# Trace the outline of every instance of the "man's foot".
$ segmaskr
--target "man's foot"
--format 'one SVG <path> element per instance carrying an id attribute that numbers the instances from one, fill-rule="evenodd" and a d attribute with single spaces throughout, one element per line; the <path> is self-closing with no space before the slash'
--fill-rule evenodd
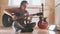
<path id="1" fill-rule="evenodd" d="M 20 32 L 32 32 L 34 30 L 32 29 L 24 29 Z"/>

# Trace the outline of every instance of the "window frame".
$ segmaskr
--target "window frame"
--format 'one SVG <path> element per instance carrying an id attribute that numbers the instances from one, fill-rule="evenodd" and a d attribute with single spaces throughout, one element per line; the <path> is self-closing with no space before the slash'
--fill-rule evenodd
<path id="1" fill-rule="evenodd" d="M 13 1 L 15 0 L 8 0 L 8 6 L 20 6 L 18 5 L 14 5 Z M 41 6 L 41 3 L 43 3 L 43 1 L 42 0 L 40 0 L 41 2 L 40 1 L 40 5 L 33 5 L 32 1 L 30 0 L 29 0 L 30 2 L 29 1 L 30 4 L 29 5 L 37 6 Z M 45 6 L 45 0 L 44 0 L 44 4 Z M 22 0 L 19 2 L 24 1 Z M 28 0 L 26 0 L 26 1 L 27 1 Z"/>

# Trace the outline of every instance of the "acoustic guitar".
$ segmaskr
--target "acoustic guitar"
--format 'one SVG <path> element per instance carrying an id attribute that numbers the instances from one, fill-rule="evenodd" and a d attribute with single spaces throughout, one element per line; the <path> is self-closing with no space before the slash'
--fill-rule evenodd
<path id="1" fill-rule="evenodd" d="M 2 16 L 2 23 L 4 27 L 8 27 L 12 26 L 13 21 L 12 17 L 7 14 L 3 13 L 5 14 Z"/>
<path id="2" fill-rule="evenodd" d="M 43 6 L 44 6 L 42 2 L 42 15 L 39 17 L 38 26 L 40 29 L 47 29 L 48 27 L 48 22 L 47 22 L 45 17 L 44 16 L 44 11 Z"/>

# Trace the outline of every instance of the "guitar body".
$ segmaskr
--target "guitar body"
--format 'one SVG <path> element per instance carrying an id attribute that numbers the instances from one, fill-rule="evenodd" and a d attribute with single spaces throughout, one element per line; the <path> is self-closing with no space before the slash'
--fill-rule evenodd
<path id="1" fill-rule="evenodd" d="M 40 19 L 38 23 L 38 27 L 41 29 L 47 29 L 48 28 L 48 24 L 46 20 L 46 19 L 45 17 L 42 21 L 42 17 L 39 17 L 39 19 Z"/>
<path id="2" fill-rule="evenodd" d="M 38 22 L 38 27 L 41 29 L 47 29 L 48 28 L 48 24 L 46 23 L 42 23 Z"/>
<path id="3" fill-rule="evenodd" d="M 2 22 L 3 26 L 8 27 L 12 26 L 13 21 L 12 17 L 6 14 L 5 13 L 2 17 Z"/>

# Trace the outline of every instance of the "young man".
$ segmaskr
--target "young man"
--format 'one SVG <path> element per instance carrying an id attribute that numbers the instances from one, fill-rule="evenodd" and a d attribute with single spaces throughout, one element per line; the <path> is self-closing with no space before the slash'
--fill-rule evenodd
<path id="1" fill-rule="evenodd" d="M 16 31 L 21 30 L 21 32 L 32 32 L 33 30 L 34 25 L 35 27 L 35 23 L 27 23 L 26 21 L 29 21 L 27 19 L 29 15 L 26 9 L 28 3 L 26 2 L 28 1 L 22 1 L 20 7 L 15 10 L 13 10 L 13 13 L 12 11 L 14 18 L 13 16 L 14 22 L 13 24 L 15 25 L 13 25 L 16 30 Z M 25 25 L 24 20 L 26 23 Z"/>

